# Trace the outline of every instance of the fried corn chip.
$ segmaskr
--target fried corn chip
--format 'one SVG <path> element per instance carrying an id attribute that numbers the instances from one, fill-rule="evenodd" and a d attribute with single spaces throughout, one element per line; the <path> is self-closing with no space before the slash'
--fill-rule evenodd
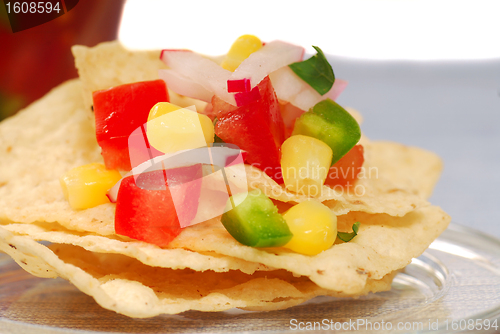
<path id="1" fill-rule="evenodd" d="M 104 308 L 132 317 L 141 318 L 150 317 L 165 313 L 174 314 L 188 310 L 211 311 L 220 311 L 230 309 L 235 307 L 254 310 L 272 310 L 288 308 L 320 295 L 347 297 L 347 294 L 322 289 L 305 277 L 296 277 L 292 273 L 282 270 L 267 272 L 258 272 L 253 275 L 248 275 L 238 271 L 219 273 L 208 271 L 202 273 L 187 269 L 177 270 L 147 266 L 132 258 L 117 254 L 93 253 L 72 245 L 53 244 L 49 248 L 27 237 L 15 235 L 0 227 L 0 250 L 4 251 L 14 258 L 25 270 L 39 277 L 61 277 L 67 279 L 83 292 L 91 296 Z M 388 290 L 395 272 L 379 280 L 369 279 L 364 289 L 355 295 L 362 295 L 371 292 Z"/>
<path id="2" fill-rule="evenodd" d="M 131 239 L 127 240 L 122 240 L 108 236 L 106 237 L 87 233 L 72 231 L 68 230 L 56 223 L 47 223 L 17 224 L 12 222 L 2 226 L 4 229 L 19 235 L 28 236 L 32 239 L 38 241 L 47 241 L 52 243 L 73 245 L 81 247 L 89 251 L 98 253 L 121 254 L 134 258 L 148 266 L 176 269 L 183 269 L 188 268 L 197 271 L 202 271 L 211 270 L 217 272 L 226 272 L 232 270 L 239 270 L 244 273 L 248 274 L 252 274 L 257 271 L 267 271 L 272 269 L 262 264 L 222 255 L 214 252 L 194 252 L 180 248 L 174 249 L 163 249 L 151 244 Z"/>
<path id="3" fill-rule="evenodd" d="M 387 193 L 392 193 L 404 191 L 409 191 L 421 197 L 426 198 L 430 197 L 443 168 L 442 160 L 434 153 L 417 147 L 410 147 L 398 143 L 383 141 L 366 143 L 365 148 L 369 151 L 370 157 L 370 164 L 373 166 L 383 166 L 383 168 L 379 168 L 380 173 L 380 177 L 391 180 L 396 186 L 394 189 L 387 189 Z"/>
<path id="4" fill-rule="evenodd" d="M 77 80 L 73 80 L 58 87 L 44 97 L 16 115 L 0 123 L 0 196 L 0 219 L 28 223 L 39 221 L 54 222 L 58 221 L 75 230 L 88 230 L 105 235 L 114 234 L 114 205 L 109 204 L 82 211 L 73 211 L 62 195 L 59 177 L 71 168 L 92 162 L 103 162 L 92 126 L 82 107 L 81 83 Z"/>
<path id="5" fill-rule="evenodd" d="M 403 216 L 414 209 L 427 206 L 429 203 L 410 189 L 399 188 L 390 179 L 376 176 L 359 179 L 354 187 L 345 188 L 341 187 L 333 188 L 324 185 L 321 189 L 321 194 L 313 199 L 322 202 L 329 206 L 336 215 L 342 215 L 352 211 L 361 211 L 369 213 L 386 213 L 393 216 Z M 294 193 L 287 190 L 281 186 L 260 170 L 251 166 L 246 166 L 246 171 L 249 187 L 261 189 L 267 196 L 282 202 L 300 202 L 312 199 L 308 196 Z M 368 161 L 363 167 L 372 170 L 383 170 L 387 164 L 380 164 L 377 166 L 370 166 Z M 413 168 L 413 166 L 406 166 L 402 163 L 399 168 Z"/>
<path id="6" fill-rule="evenodd" d="M 300 276 L 306 276 L 322 288 L 350 294 L 356 294 L 363 290 L 368 279 L 380 279 L 391 272 L 404 267 L 415 257 L 419 256 L 428 246 L 448 225 L 450 217 L 437 207 L 431 206 L 415 210 L 402 217 L 394 217 L 384 214 L 370 214 L 359 212 L 353 212 L 338 217 L 339 230 L 346 231 L 356 221 L 363 222 L 357 236 L 350 243 L 339 243 L 321 254 L 311 257 L 276 248 L 267 250 L 253 248 L 241 245 L 231 237 L 223 227 L 218 218 L 186 229 L 165 249 L 137 241 L 122 241 L 110 238 L 72 232 L 61 228 L 58 232 L 56 224 L 38 224 L 34 225 L 18 224 L 9 224 L 3 227 L 15 233 L 27 235 L 32 239 L 77 245 L 95 252 L 124 254 L 133 257 L 146 264 L 154 266 L 204 270 L 227 271 L 227 269 L 237 269 L 251 273 L 259 270 L 284 269 Z M 211 264 L 211 256 L 218 259 Z M 232 258 L 244 260 L 239 262 Z M 183 255 L 187 255 L 183 262 Z"/>
<path id="7" fill-rule="evenodd" d="M 370 214 L 359 212 L 351 212 L 346 215 L 338 216 L 338 227 L 340 231 L 348 231 L 354 222 L 358 221 L 362 222 L 358 236 L 348 243 L 338 243 L 328 250 L 316 256 L 308 256 L 277 248 L 264 250 L 241 245 L 229 235 L 220 222 L 219 218 L 186 229 L 165 249 L 135 240 L 123 241 L 107 237 L 69 231 L 55 224 L 6 224 L 3 228 L 16 234 L 29 236 L 31 239 L 79 246 L 93 252 L 121 254 L 135 258 L 146 265 L 179 269 L 189 268 L 200 271 L 211 270 L 221 272 L 236 269 L 249 274 L 259 271 L 278 269 L 284 269 L 300 276 L 306 276 L 322 288 L 350 294 L 356 294 L 363 290 L 369 278 L 379 280 L 391 272 L 405 267 L 414 257 L 418 257 L 428 246 L 448 225 L 451 218 L 439 208 L 429 206 L 409 213 L 403 217 L 394 217 L 384 214 Z"/>
<path id="8" fill-rule="evenodd" d="M 287 270 L 301 276 L 306 276 L 322 288 L 339 291 L 350 294 L 355 294 L 363 289 L 368 279 L 380 279 L 390 272 L 402 268 L 411 262 L 412 258 L 417 257 L 445 230 L 451 219 L 440 207 L 428 206 L 413 211 L 402 217 L 393 217 L 386 214 L 370 214 L 359 212 L 350 212 L 349 214 L 337 217 L 341 227 L 351 226 L 354 221 L 361 221 L 361 226 L 356 237 L 348 243 L 340 243 L 315 256 L 308 256 L 295 253 L 285 249 L 277 249 L 265 250 L 242 245 L 229 235 L 218 219 L 186 229 L 168 246 L 172 248 L 181 248 L 204 252 L 211 251 L 253 262 L 258 262 L 273 268 Z M 203 238 L 198 237 L 203 234 Z"/>

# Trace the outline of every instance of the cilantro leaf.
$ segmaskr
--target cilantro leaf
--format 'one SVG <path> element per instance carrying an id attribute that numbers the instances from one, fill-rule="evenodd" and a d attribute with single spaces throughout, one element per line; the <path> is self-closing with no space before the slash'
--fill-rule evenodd
<path id="1" fill-rule="evenodd" d="M 352 225 L 353 232 L 350 233 L 340 232 L 337 233 L 337 237 L 341 240 L 345 242 L 348 242 L 354 238 L 357 234 L 359 229 L 360 223 L 361 222 L 357 222 Z"/>
<path id="2" fill-rule="evenodd" d="M 302 79 L 320 94 L 323 95 L 327 93 L 332 87 L 335 80 L 335 76 L 332 68 L 322 51 L 319 47 L 313 46 L 313 47 L 318 53 L 307 60 L 290 64 L 289 67 Z"/>

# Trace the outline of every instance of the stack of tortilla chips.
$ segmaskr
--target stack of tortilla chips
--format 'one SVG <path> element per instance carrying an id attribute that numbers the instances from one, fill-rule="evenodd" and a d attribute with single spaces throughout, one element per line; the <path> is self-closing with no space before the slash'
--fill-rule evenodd
<path id="1" fill-rule="evenodd" d="M 445 230 L 450 220 L 449 216 L 439 208 L 427 202 L 442 168 L 441 160 L 434 154 L 421 149 L 388 142 L 373 142 L 363 137 L 361 141 L 365 149 L 364 173 L 357 182 L 358 192 L 339 191 L 326 187 L 317 199 L 327 205 L 338 217 L 338 231 L 349 232 L 355 221 L 362 223 L 358 235 L 348 243 L 337 241 L 333 247 L 315 256 L 302 255 L 283 249 L 258 249 L 241 245 L 228 234 L 218 218 L 186 228 L 166 249 L 114 234 L 114 204 L 110 203 L 86 210 L 74 211 L 64 197 L 58 178 L 72 168 L 94 162 L 103 162 L 94 132 L 91 92 L 130 82 L 158 79 L 158 69 L 164 68 L 157 52 L 129 52 L 116 43 L 106 43 L 93 48 L 77 47 L 73 49 L 81 78 L 63 84 L 15 116 L 0 123 L 0 250 L 7 253 L 23 268 L 34 275 L 47 278 L 62 277 L 93 298 L 103 307 L 131 317 L 150 317 L 162 314 L 174 314 L 188 310 L 219 311 L 235 308 L 250 310 L 270 310 L 286 308 L 318 296 L 358 296 L 389 289 L 395 273 L 421 254 L 438 235 Z M 308 198 L 284 190 L 260 170 L 247 166 L 248 185 L 263 190 L 275 200 L 279 207 L 287 208 Z M 172 103 L 191 104 L 189 100 L 171 93 Z M 361 122 L 360 116 L 353 110 L 353 115 Z"/>

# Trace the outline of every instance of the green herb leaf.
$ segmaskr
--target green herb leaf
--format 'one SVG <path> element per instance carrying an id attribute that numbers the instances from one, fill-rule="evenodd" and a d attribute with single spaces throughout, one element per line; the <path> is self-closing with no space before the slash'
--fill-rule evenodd
<path id="1" fill-rule="evenodd" d="M 332 67 L 328 62 L 322 51 L 319 47 L 313 46 L 313 47 L 318 53 L 305 61 L 290 64 L 289 67 L 302 79 L 318 92 L 319 94 L 324 95 L 332 88 L 335 80 L 335 76 Z"/>
<path id="2" fill-rule="evenodd" d="M 350 233 L 340 232 L 337 233 L 337 237 L 341 240 L 345 242 L 348 242 L 354 238 L 357 234 L 359 229 L 360 223 L 361 222 L 357 222 L 352 225 L 353 232 Z"/>

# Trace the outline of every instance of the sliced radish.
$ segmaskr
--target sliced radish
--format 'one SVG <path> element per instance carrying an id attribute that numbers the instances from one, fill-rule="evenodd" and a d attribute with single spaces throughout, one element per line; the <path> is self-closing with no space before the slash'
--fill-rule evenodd
<path id="1" fill-rule="evenodd" d="M 290 64 L 294 62 L 301 61 L 304 53 L 304 49 L 305 48 L 281 41 L 273 41 L 268 43 L 267 43 L 260 49 L 252 54 L 242 62 L 236 70 L 231 74 L 231 80 L 240 79 L 250 79 L 252 88 L 262 81 L 266 76 L 282 67 Z"/>
<path id="2" fill-rule="evenodd" d="M 234 95 L 227 92 L 227 80 L 230 79 L 231 72 L 222 68 L 215 62 L 195 52 L 182 50 L 163 50 L 161 56 L 161 60 L 172 70 L 176 72 L 183 77 L 184 81 L 190 80 L 195 83 L 201 86 L 208 91 L 213 93 L 225 101 L 235 106 Z M 182 94 L 191 97 L 195 97 L 190 94 Z"/>
<path id="3" fill-rule="evenodd" d="M 186 77 L 175 71 L 168 69 L 164 70 L 159 70 L 159 76 L 167 85 L 167 87 L 176 93 L 182 95 L 201 100 L 206 102 L 210 102 L 214 93 L 208 90 L 201 85 L 194 81 Z"/>
<path id="4" fill-rule="evenodd" d="M 277 96 L 279 100 L 290 103 L 299 108 L 306 111 L 322 100 L 328 98 L 335 100 L 347 85 L 346 81 L 340 79 L 336 79 L 332 88 L 325 95 L 321 95 L 308 84 L 295 74 L 287 65 L 269 74 Z"/>
<path id="5" fill-rule="evenodd" d="M 230 92 L 248 92 L 264 78 L 272 72 L 291 63 L 302 60 L 305 48 L 281 41 L 273 41 L 265 44 L 260 50 L 253 53 L 241 63 L 239 67 L 233 72 L 224 69 L 212 60 L 194 52 L 186 50 L 163 50 L 160 57 L 163 62 L 171 69 L 167 70 L 160 70 L 160 76 L 167 84 L 170 89 L 179 94 L 207 101 L 215 94 L 224 101 L 233 105 L 242 105 L 236 103 L 235 96 Z M 240 95 L 239 101 L 244 101 L 248 97 L 255 97 L 255 95 Z M 237 84 L 236 88 L 231 85 Z M 243 83 L 243 87 L 238 86 Z M 247 86 L 250 81 L 250 87 Z"/>
<path id="6" fill-rule="evenodd" d="M 344 80 L 340 79 L 335 79 L 334 85 L 332 87 L 323 97 L 327 97 L 335 101 L 342 92 L 344 91 L 348 84 L 348 82 Z"/>
<path id="7" fill-rule="evenodd" d="M 286 102 L 290 102 L 296 94 L 297 95 L 301 91 L 306 88 L 305 85 L 311 87 L 300 78 L 287 66 L 285 66 L 271 73 L 269 76 L 278 98 L 278 99 Z"/>

